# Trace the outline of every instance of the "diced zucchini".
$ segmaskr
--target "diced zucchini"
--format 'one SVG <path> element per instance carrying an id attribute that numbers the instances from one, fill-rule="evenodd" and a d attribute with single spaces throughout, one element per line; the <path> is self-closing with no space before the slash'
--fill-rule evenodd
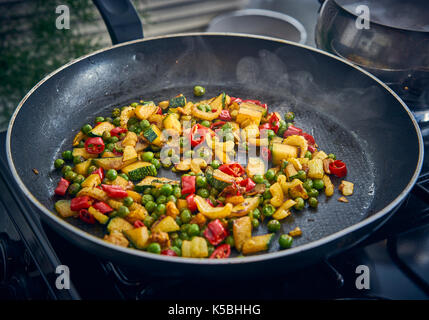
<path id="1" fill-rule="evenodd" d="M 297 175 L 298 173 L 293 164 L 291 163 L 290 163 L 286 166 L 285 171 L 286 175 L 289 180 L 293 177 Z"/>
<path id="2" fill-rule="evenodd" d="M 81 175 L 86 176 L 87 174 L 88 168 L 90 167 L 92 160 L 90 159 L 85 161 L 84 161 L 75 165 L 74 170 L 76 173 Z"/>
<path id="3" fill-rule="evenodd" d="M 91 154 L 86 151 L 85 148 L 74 148 L 72 152 L 73 157 L 78 156 L 82 157 L 86 159 L 95 158 L 99 155 L 95 154 Z"/>
<path id="4" fill-rule="evenodd" d="M 276 143 L 272 143 L 272 161 L 274 165 L 280 165 L 282 160 L 286 160 L 289 158 L 297 158 L 298 154 L 298 150 L 295 146 L 283 144 Z"/>
<path id="5" fill-rule="evenodd" d="M 252 227 L 251 220 L 249 216 L 246 216 L 235 220 L 233 224 L 233 234 L 235 246 L 238 251 L 241 251 L 243 245 L 247 240 L 251 238 Z"/>
<path id="6" fill-rule="evenodd" d="M 78 212 L 72 211 L 70 207 L 71 200 L 58 200 L 55 204 L 55 209 L 60 216 L 64 218 L 75 216 L 79 215 L 78 214 Z"/>
<path id="7" fill-rule="evenodd" d="M 109 217 L 105 215 L 93 207 L 91 206 L 88 210 L 89 213 L 101 224 L 105 224 L 108 222 L 109 218 Z"/>
<path id="8" fill-rule="evenodd" d="M 140 180 L 148 176 L 155 176 L 157 175 L 157 171 L 154 165 L 148 162 L 138 161 L 137 161 L 123 168 L 122 167 L 122 172 L 126 173 L 132 181 L 139 180 Z"/>
<path id="9" fill-rule="evenodd" d="M 171 108 L 184 107 L 186 104 L 186 97 L 182 94 L 179 95 L 170 99 L 169 103 L 169 107 Z"/>
<path id="10" fill-rule="evenodd" d="M 180 230 L 180 228 L 179 226 L 174 219 L 170 216 L 166 216 L 166 217 L 159 221 L 154 224 L 151 229 L 152 232 L 172 232 Z"/>
<path id="11" fill-rule="evenodd" d="M 123 233 L 130 242 L 131 242 L 134 247 L 141 250 L 146 248 L 148 243 L 149 235 L 149 234 L 148 230 L 146 226 L 141 227 L 133 229 L 125 230 L 124 229 Z"/>
<path id="12" fill-rule="evenodd" d="M 113 169 L 118 170 L 119 170 L 131 164 L 136 161 L 136 159 L 124 162 L 122 156 L 118 156 L 120 157 L 104 158 L 98 158 L 93 160 L 95 164 L 99 167 L 101 167 L 105 170 Z"/>
<path id="13" fill-rule="evenodd" d="M 219 170 L 218 169 L 214 170 L 210 167 L 209 166 L 206 170 L 206 174 L 207 182 L 212 186 L 218 190 L 222 190 L 226 187 L 231 184 L 235 181 L 234 177 L 231 176 Z"/>
<path id="14" fill-rule="evenodd" d="M 111 130 L 115 128 L 115 127 L 112 123 L 105 121 L 106 122 L 102 122 L 95 126 L 88 134 L 89 136 L 94 137 L 102 137 L 103 133 L 106 131 L 110 133 Z"/>
<path id="15" fill-rule="evenodd" d="M 262 235 L 253 237 L 245 241 L 242 248 L 242 253 L 245 254 L 255 253 L 258 252 L 268 250 L 269 247 L 274 234 L 270 233 L 271 234 Z"/>
<path id="16" fill-rule="evenodd" d="M 144 131 L 143 135 L 147 140 L 153 144 L 160 146 L 161 146 L 161 132 L 159 128 L 154 124 L 151 125 L 151 126 Z"/>
<path id="17" fill-rule="evenodd" d="M 114 232 L 112 231 L 117 231 L 121 232 L 133 229 L 133 225 L 124 219 L 120 217 L 113 217 L 109 222 L 107 226 L 107 231 L 110 233 Z"/>

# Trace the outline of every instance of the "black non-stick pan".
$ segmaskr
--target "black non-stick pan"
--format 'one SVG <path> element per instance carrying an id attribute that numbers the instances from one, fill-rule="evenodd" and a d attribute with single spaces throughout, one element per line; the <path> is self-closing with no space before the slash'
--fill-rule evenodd
<path id="1" fill-rule="evenodd" d="M 151 274 L 174 275 L 190 274 L 212 276 L 262 274 L 284 273 L 345 249 L 371 233 L 391 215 L 413 186 L 420 171 L 423 157 L 422 139 L 418 126 L 409 110 L 396 94 L 372 75 L 339 58 L 316 49 L 290 42 L 242 35 L 197 33 L 136 40 L 104 49 L 69 63 L 43 79 L 24 97 L 12 117 L 7 134 L 7 152 L 10 168 L 21 190 L 40 210 L 40 217 L 66 239 L 102 257 L 130 265 Z M 317 210 L 307 209 L 294 214 L 283 223 L 281 233 L 285 233 L 299 225 L 303 231 L 302 237 L 296 239 L 292 249 L 278 251 L 277 240 L 273 243 L 268 253 L 244 257 L 218 260 L 181 258 L 156 255 L 137 250 L 115 246 L 100 240 L 102 230 L 92 226 L 88 229 L 76 219 L 63 220 L 54 213 L 53 206 L 56 199 L 53 192 L 60 175 L 53 169 L 53 162 L 65 149 L 70 148 L 72 138 L 83 124 L 91 121 L 96 115 L 106 115 L 113 108 L 140 99 L 160 100 L 182 93 L 192 98 L 192 87 L 197 84 L 206 87 L 206 96 L 214 96 L 224 91 L 233 96 L 262 100 L 269 105 L 270 110 L 282 113 L 290 109 L 296 113 L 297 125 L 315 136 L 321 149 L 334 153 L 349 166 L 346 179 L 355 183 L 355 191 L 347 203 L 338 202 L 339 192 L 328 200 L 322 196 Z M 111 8 L 103 17 L 107 20 L 115 11 Z M 260 226 L 257 233 L 267 233 L 266 227 Z M 39 175 L 33 173 L 32 168 L 38 169 Z M 97 4 L 103 9 L 103 0 Z M 121 40 L 120 32 L 115 36 Z M 108 26 L 115 28 L 114 22 Z"/>

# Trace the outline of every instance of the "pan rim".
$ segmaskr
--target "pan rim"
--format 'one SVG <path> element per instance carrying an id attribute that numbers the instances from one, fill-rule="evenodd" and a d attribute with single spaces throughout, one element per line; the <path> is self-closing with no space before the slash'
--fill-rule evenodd
<path id="1" fill-rule="evenodd" d="M 396 93 L 378 78 L 360 67 L 332 54 L 307 45 L 285 40 L 263 36 L 236 33 L 196 32 L 194 33 L 180 33 L 146 38 L 129 41 L 98 50 L 73 60 L 50 73 L 37 83 L 22 99 L 13 113 L 7 129 L 6 144 L 6 154 L 9 167 L 16 182 L 24 194 L 46 217 L 66 231 L 76 234 L 83 239 L 90 242 L 94 245 L 103 247 L 128 255 L 133 255 L 137 258 L 147 258 L 156 260 L 160 262 L 166 262 L 182 264 L 205 265 L 223 265 L 256 263 L 270 259 L 278 259 L 326 245 L 348 234 L 356 231 L 380 219 L 392 211 L 404 198 L 411 190 L 415 184 L 422 168 L 424 152 L 422 135 L 416 120 L 408 107 Z M 273 41 L 280 43 L 299 47 L 319 53 L 344 63 L 370 77 L 395 97 L 407 113 L 415 128 L 419 146 L 419 155 L 417 165 L 413 175 L 408 184 L 396 198 L 382 209 L 361 221 L 320 239 L 290 249 L 250 256 L 238 259 L 203 259 L 183 258 L 179 259 L 161 255 L 156 255 L 143 251 L 113 245 L 69 223 L 47 208 L 30 192 L 21 179 L 14 165 L 11 150 L 11 141 L 14 122 L 20 110 L 30 96 L 45 82 L 50 78 L 64 69 L 89 57 L 120 47 L 153 40 L 181 37 L 197 37 L 205 37 L 218 36 L 241 37 Z"/>

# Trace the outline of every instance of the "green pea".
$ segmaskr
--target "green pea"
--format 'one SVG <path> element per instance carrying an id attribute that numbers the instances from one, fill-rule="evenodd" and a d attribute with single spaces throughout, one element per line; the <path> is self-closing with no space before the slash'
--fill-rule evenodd
<path id="1" fill-rule="evenodd" d="M 192 217 L 191 213 L 189 209 L 185 209 L 181 212 L 180 217 L 183 223 L 189 223 L 191 221 Z"/>
<path id="2" fill-rule="evenodd" d="M 81 129 L 81 130 L 84 134 L 88 134 L 92 129 L 92 126 L 88 124 L 85 124 Z"/>
<path id="3" fill-rule="evenodd" d="M 219 193 L 219 191 L 217 189 L 213 188 L 210 190 L 210 196 L 215 197 L 217 197 Z"/>
<path id="4" fill-rule="evenodd" d="M 177 198 L 173 195 L 171 195 L 167 197 L 167 203 L 170 202 L 176 203 L 177 202 Z"/>
<path id="5" fill-rule="evenodd" d="M 92 174 L 95 170 L 99 169 L 95 166 L 93 165 L 89 167 L 87 171 L 87 174 Z"/>
<path id="6" fill-rule="evenodd" d="M 151 162 L 154 157 L 154 153 L 149 151 L 145 152 L 144 152 L 141 157 L 142 157 L 142 160 L 147 162 Z"/>
<path id="7" fill-rule="evenodd" d="M 336 160 L 336 155 L 332 153 L 331 152 L 328 156 L 329 160 L 330 159 Z"/>
<path id="8" fill-rule="evenodd" d="M 160 189 L 161 194 L 165 196 L 170 196 L 173 192 L 173 186 L 169 184 L 164 184 Z"/>
<path id="9" fill-rule="evenodd" d="M 74 184 L 75 183 L 81 184 L 85 179 L 85 177 L 84 176 L 79 174 L 79 175 L 76 176 L 73 180 Z"/>
<path id="10" fill-rule="evenodd" d="M 54 167 L 57 169 L 62 168 L 65 163 L 66 162 L 62 159 L 56 159 L 54 163 Z"/>
<path id="11" fill-rule="evenodd" d="M 307 191 L 308 196 L 311 197 L 318 197 L 319 193 L 319 191 L 317 189 L 313 188 L 311 188 L 311 189 Z"/>
<path id="12" fill-rule="evenodd" d="M 112 117 L 115 118 L 119 117 L 121 113 L 121 110 L 118 108 L 114 108 L 112 112 Z"/>
<path id="13" fill-rule="evenodd" d="M 150 163 L 154 165 L 156 169 L 160 169 L 161 165 L 160 161 L 159 160 L 154 158 L 155 159 L 153 159 L 149 162 L 152 162 Z"/>
<path id="14" fill-rule="evenodd" d="M 309 151 L 307 151 L 304 156 L 305 158 L 312 159 L 312 153 Z"/>
<path id="15" fill-rule="evenodd" d="M 300 180 L 303 181 L 305 181 L 307 177 L 306 172 L 302 170 L 299 170 L 297 175 L 295 177 Z"/>
<path id="16" fill-rule="evenodd" d="M 159 203 L 156 208 L 155 211 L 158 215 L 162 215 L 165 214 L 166 210 L 166 208 L 165 204 L 161 203 Z"/>
<path id="17" fill-rule="evenodd" d="M 134 117 L 133 117 L 131 118 L 130 118 L 127 124 L 130 125 L 137 125 L 137 124 L 139 121 L 140 120 Z"/>
<path id="18" fill-rule="evenodd" d="M 208 190 L 204 188 L 200 188 L 199 190 L 198 188 L 197 195 L 198 195 L 202 197 L 203 198 L 208 198 L 210 194 Z"/>
<path id="19" fill-rule="evenodd" d="M 313 188 L 317 189 L 318 190 L 323 189 L 324 187 L 324 183 L 322 179 L 314 179 L 313 182 Z"/>
<path id="20" fill-rule="evenodd" d="M 161 194 L 160 192 L 160 188 L 152 188 L 151 191 L 151 193 L 154 198 L 158 198 Z"/>
<path id="21" fill-rule="evenodd" d="M 73 160 L 73 156 L 72 151 L 68 150 L 67 150 L 63 152 L 62 153 L 62 158 L 65 160 L 69 160 L 69 161 Z"/>
<path id="22" fill-rule="evenodd" d="M 133 198 L 128 196 L 129 197 L 125 197 L 123 200 L 123 204 L 128 207 L 130 207 L 133 203 L 134 202 Z"/>
<path id="23" fill-rule="evenodd" d="M 290 236 L 286 234 L 282 234 L 279 238 L 278 242 L 279 242 L 280 247 L 283 249 L 287 249 L 291 247 L 293 242 L 293 238 Z"/>
<path id="24" fill-rule="evenodd" d="M 260 224 L 259 220 L 255 218 L 253 218 L 251 222 L 253 227 L 254 228 L 258 228 Z"/>
<path id="25" fill-rule="evenodd" d="M 157 204 L 153 201 L 148 201 L 145 205 L 146 210 L 150 213 L 154 211 L 157 207 Z"/>
<path id="26" fill-rule="evenodd" d="M 161 216 L 160 215 L 156 210 L 155 208 L 155 210 L 151 215 L 154 220 L 159 220 L 157 219 Z"/>
<path id="27" fill-rule="evenodd" d="M 269 180 L 270 181 L 274 179 L 275 175 L 275 171 L 271 169 L 269 169 L 265 174 L 265 178 Z"/>
<path id="28" fill-rule="evenodd" d="M 169 248 L 175 252 L 177 256 L 181 256 L 182 255 L 180 247 L 174 246 L 172 246 Z"/>
<path id="29" fill-rule="evenodd" d="M 264 177 L 262 175 L 256 174 L 258 175 L 254 175 L 253 180 L 254 182 L 258 184 L 262 184 L 264 181 Z"/>
<path id="30" fill-rule="evenodd" d="M 106 121 L 110 123 L 112 123 L 113 119 L 110 117 L 106 117 L 105 120 Z"/>
<path id="31" fill-rule="evenodd" d="M 284 133 L 287 129 L 288 127 L 285 121 L 283 120 L 279 120 L 279 128 L 277 134 L 277 136 L 282 137 L 283 137 Z"/>
<path id="32" fill-rule="evenodd" d="M 98 123 L 106 121 L 105 120 L 105 118 L 100 116 L 95 118 L 95 123 Z"/>
<path id="33" fill-rule="evenodd" d="M 275 211 L 275 209 L 271 204 L 267 204 L 263 206 L 262 213 L 267 217 L 269 217 L 273 215 Z"/>
<path id="34" fill-rule="evenodd" d="M 303 198 L 299 197 L 295 199 L 296 205 L 295 203 L 294 207 L 296 210 L 300 210 L 304 209 L 305 203 Z"/>
<path id="35" fill-rule="evenodd" d="M 69 181 L 73 181 L 76 177 L 77 175 L 74 171 L 70 170 L 68 171 L 66 171 L 64 175 L 65 179 Z"/>
<path id="36" fill-rule="evenodd" d="M 120 119 L 121 118 L 117 117 L 113 119 L 112 124 L 117 127 L 120 126 Z"/>
<path id="37" fill-rule="evenodd" d="M 143 223 L 144 223 L 146 227 L 150 228 L 153 223 L 154 223 L 154 219 L 149 215 L 148 215 L 144 218 Z"/>
<path id="38" fill-rule="evenodd" d="M 147 251 L 155 254 L 160 254 L 161 252 L 161 247 L 159 243 L 154 242 L 152 243 L 147 247 Z"/>
<path id="39" fill-rule="evenodd" d="M 140 128 L 143 130 L 145 130 L 150 127 L 150 122 L 148 120 L 144 119 L 145 120 L 141 120 L 139 126 L 140 124 Z"/>
<path id="40" fill-rule="evenodd" d="M 205 177 L 201 176 L 197 176 L 196 179 L 196 184 L 198 188 L 205 188 L 207 185 L 207 181 Z"/>
<path id="41" fill-rule="evenodd" d="M 120 206 L 118 210 L 117 209 L 118 215 L 118 216 L 122 217 L 126 217 L 130 212 L 128 208 L 125 206 Z"/>
<path id="42" fill-rule="evenodd" d="M 205 93 L 205 88 L 201 86 L 197 85 L 198 86 L 194 86 L 193 91 L 194 95 L 198 97 L 201 96 L 203 96 Z"/>
<path id="43" fill-rule="evenodd" d="M 84 148 L 85 146 L 85 145 L 84 141 L 80 141 L 77 147 L 80 148 Z"/>
<path id="44" fill-rule="evenodd" d="M 145 188 L 143 192 L 144 195 L 152 195 L 152 188 Z"/>
<path id="45" fill-rule="evenodd" d="M 266 129 L 267 138 L 270 140 L 277 135 L 275 133 L 273 130 L 268 129 L 267 131 Z"/>
<path id="46" fill-rule="evenodd" d="M 235 244 L 235 242 L 233 236 L 227 236 L 225 240 L 225 243 L 230 245 L 232 248 Z"/>
<path id="47" fill-rule="evenodd" d="M 196 224 L 191 224 L 189 227 L 187 232 L 190 237 L 197 236 L 200 234 L 200 229 L 198 225 Z"/>
<path id="48" fill-rule="evenodd" d="M 257 208 L 253 210 L 252 213 L 252 217 L 258 219 L 260 219 L 261 215 L 260 210 Z"/>
<path id="49" fill-rule="evenodd" d="M 118 175 L 127 181 L 129 181 L 129 178 L 127 174 L 123 173 L 122 173 Z"/>
<path id="50" fill-rule="evenodd" d="M 73 196 L 76 195 L 79 191 L 81 187 L 80 188 L 80 184 L 76 183 L 71 184 L 68 188 L 68 193 Z"/>
<path id="51" fill-rule="evenodd" d="M 318 199 L 315 197 L 310 197 L 308 200 L 309 206 L 313 208 L 317 208 L 318 204 Z"/>
<path id="52" fill-rule="evenodd" d="M 220 162 L 217 160 L 213 160 L 211 163 L 212 168 L 214 169 L 218 169 L 220 165 Z"/>
<path id="53" fill-rule="evenodd" d="M 73 158 L 73 162 L 74 164 L 78 164 L 86 160 L 82 157 L 80 156 L 74 156 Z"/>
<path id="54" fill-rule="evenodd" d="M 209 128 L 211 125 L 210 121 L 206 120 L 205 120 L 201 122 L 201 125 L 205 127 Z"/>
<path id="55" fill-rule="evenodd" d="M 157 196 L 156 203 L 159 204 L 164 204 L 168 201 L 167 200 L 166 196 L 162 195 L 161 194 L 158 198 Z"/>
<path id="56" fill-rule="evenodd" d="M 119 139 L 117 136 L 111 136 L 109 140 L 109 143 L 115 144 L 116 143 L 120 140 Z"/>
<path id="57" fill-rule="evenodd" d="M 281 226 L 280 222 L 278 220 L 274 219 L 273 219 L 268 222 L 267 227 L 270 233 L 271 232 L 276 232 L 280 230 Z"/>
<path id="58" fill-rule="evenodd" d="M 154 200 L 153 196 L 149 194 L 146 194 L 142 196 L 141 204 L 142 203 L 144 205 L 146 205 L 149 201 L 153 201 Z"/>
<path id="59" fill-rule="evenodd" d="M 180 217 L 181 216 L 176 216 L 175 220 L 178 225 L 181 226 L 182 225 L 182 221 Z"/>
<path id="60" fill-rule="evenodd" d="M 263 197 L 265 200 L 273 198 L 272 197 L 272 195 L 269 189 L 268 189 L 264 191 L 263 196 Z"/>
<path id="61" fill-rule="evenodd" d="M 111 181 L 113 181 L 117 178 L 118 174 L 116 170 L 114 169 L 109 169 L 106 173 L 106 178 Z"/>
<path id="62" fill-rule="evenodd" d="M 180 187 L 176 186 L 173 189 L 173 194 L 172 192 L 173 196 L 174 196 L 178 199 L 179 198 L 182 196 Z"/>
<path id="63" fill-rule="evenodd" d="M 106 146 L 106 150 L 112 152 L 114 150 L 115 146 L 115 144 L 113 143 L 108 143 Z"/>
<path id="64" fill-rule="evenodd" d="M 307 191 L 311 191 L 309 190 L 313 189 L 313 180 L 309 179 L 306 179 L 303 184 L 303 186 Z"/>
<path id="65" fill-rule="evenodd" d="M 288 122 L 293 122 L 295 117 L 295 114 L 294 113 L 290 111 L 291 112 L 287 112 L 284 117 L 285 117 L 285 121 Z"/>

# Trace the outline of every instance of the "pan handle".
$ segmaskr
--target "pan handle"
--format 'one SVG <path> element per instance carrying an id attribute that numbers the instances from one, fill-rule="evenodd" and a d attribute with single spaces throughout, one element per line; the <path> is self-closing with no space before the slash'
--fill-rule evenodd
<path id="1" fill-rule="evenodd" d="M 141 21 L 135 8 L 132 4 L 130 0 L 92 0 L 99 11 L 106 25 L 113 44 L 116 44 L 124 42 L 143 38 L 143 29 Z"/>

